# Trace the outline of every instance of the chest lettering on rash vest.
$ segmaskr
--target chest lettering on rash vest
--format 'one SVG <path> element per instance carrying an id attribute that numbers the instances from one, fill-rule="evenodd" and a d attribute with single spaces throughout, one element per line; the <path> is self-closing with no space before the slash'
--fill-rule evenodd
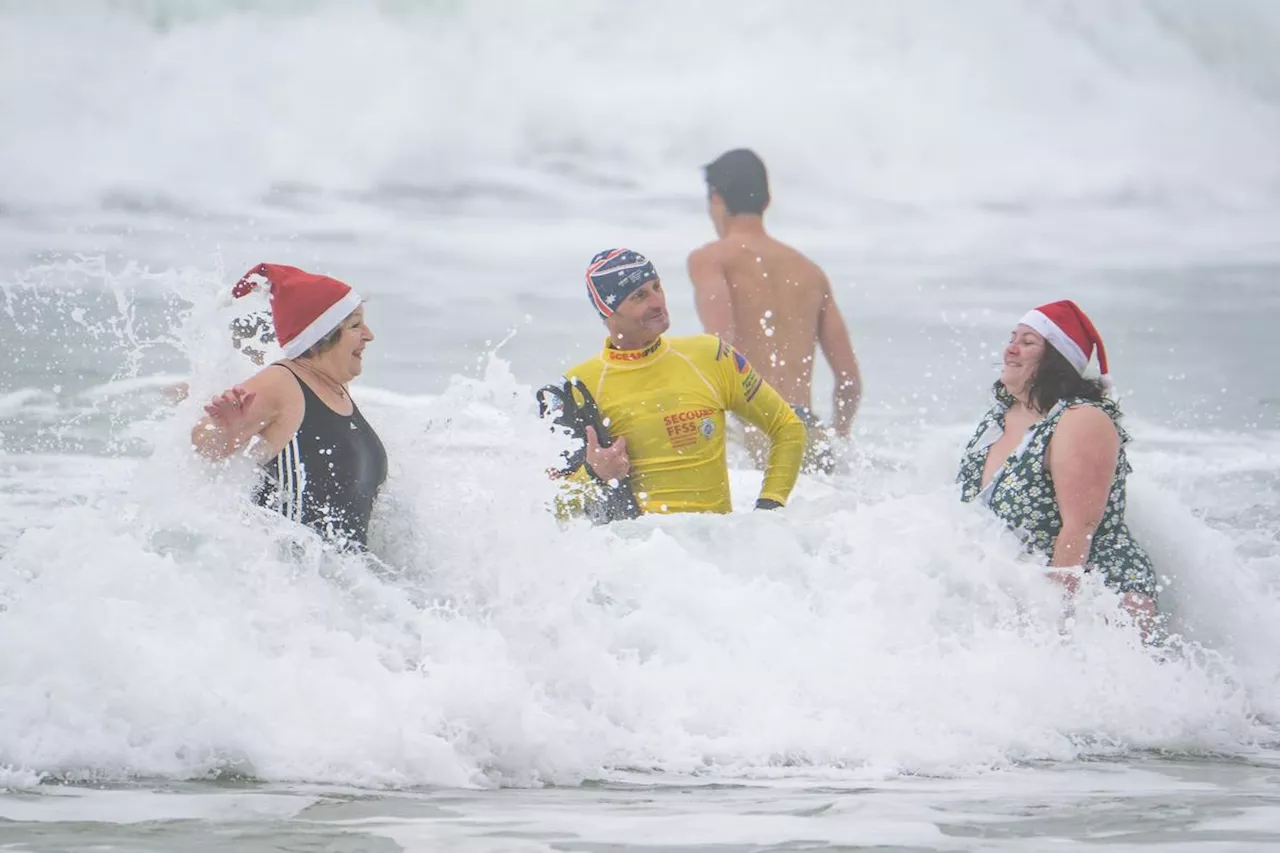
<path id="1" fill-rule="evenodd" d="M 669 440 L 673 448 L 680 449 L 696 444 L 700 436 L 705 435 L 709 440 L 710 436 L 704 432 L 703 420 L 710 418 L 714 413 L 714 409 L 702 408 L 675 413 L 664 416 L 664 422 Z"/>

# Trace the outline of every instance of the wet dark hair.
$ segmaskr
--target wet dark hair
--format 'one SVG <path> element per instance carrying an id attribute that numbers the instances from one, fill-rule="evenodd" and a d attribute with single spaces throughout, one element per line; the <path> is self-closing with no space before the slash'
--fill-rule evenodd
<path id="1" fill-rule="evenodd" d="M 1039 413 L 1046 413 L 1062 399 L 1083 399 L 1099 403 L 1106 397 L 1106 389 L 1100 380 L 1081 376 L 1066 358 L 1046 340 L 1044 347 L 1042 359 L 1027 389 L 1027 396 L 1030 403 Z M 1008 393 L 1003 384 L 998 380 L 994 386 L 998 395 L 1001 391 Z"/>
<path id="2" fill-rule="evenodd" d="M 704 174 L 708 189 L 722 196 L 729 214 L 762 214 L 770 200 L 767 173 L 764 162 L 750 149 L 735 149 L 725 153 L 704 167 Z"/>
<path id="3" fill-rule="evenodd" d="M 343 333 L 343 326 L 347 320 L 344 319 L 343 323 L 338 326 L 301 354 L 298 358 L 316 357 L 333 348 L 337 344 Z"/>

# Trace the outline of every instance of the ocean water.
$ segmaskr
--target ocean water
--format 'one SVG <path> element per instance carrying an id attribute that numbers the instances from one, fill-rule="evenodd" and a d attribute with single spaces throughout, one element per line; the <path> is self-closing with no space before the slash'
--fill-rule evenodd
<path id="1" fill-rule="evenodd" d="M 0 369 L 0 845 L 17 850 L 1036 850 L 1074 844 L 1101 850 L 1267 850 L 1280 843 L 1280 387 L 1273 340 L 1280 299 L 1280 8 L 1269 2 L 546 2 L 119 2 L 0 3 Z M 670 294 L 674 334 L 697 332 L 684 255 L 709 237 L 699 165 L 740 144 L 761 152 L 774 180 L 769 226 L 827 268 L 864 368 L 866 399 L 837 475 L 802 478 L 785 512 L 748 513 L 760 476 L 732 452 L 735 514 L 560 527 L 546 511 L 554 439 L 535 423 L 532 391 L 601 345 L 602 331 L 579 284 L 586 259 L 603 247 L 627 244 L 653 257 Z M 1168 641 L 1144 648 L 1104 588 L 1087 587 L 1069 617 L 1006 532 L 953 493 L 958 453 L 983 411 L 1007 330 L 1027 308 L 1059 297 L 1078 300 L 1102 330 L 1131 437 L 1130 524 L 1159 565 Z M 250 470 L 200 466 L 186 445 L 203 398 L 248 375 L 249 364 L 227 344 L 231 284 L 260 260 L 295 264 L 345 278 L 366 295 L 374 340 L 353 394 L 388 446 L 392 471 L 375 519 L 373 560 L 336 559 L 299 532 L 244 506 Z M 820 369 L 815 400 L 827 412 L 831 377 Z M 177 405 L 164 392 L 181 381 L 194 393 Z"/>

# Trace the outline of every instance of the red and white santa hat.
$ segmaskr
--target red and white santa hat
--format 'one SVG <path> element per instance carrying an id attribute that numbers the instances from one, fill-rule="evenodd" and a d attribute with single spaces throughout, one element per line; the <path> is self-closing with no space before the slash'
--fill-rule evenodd
<path id="1" fill-rule="evenodd" d="M 295 359 L 332 331 L 361 304 L 361 299 L 349 285 L 327 276 L 313 274 L 292 266 L 262 263 L 245 274 L 232 290 L 232 297 L 240 298 L 256 290 L 265 282 L 269 288 L 271 309 L 278 342 L 286 357 Z"/>
<path id="2" fill-rule="evenodd" d="M 1087 315 L 1072 300 L 1063 300 L 1043 305 L 1027 313 L 1020 321 L 1042 335 L 1046 341 L 1065 357 L 1082 376 L 1096 347 L 1102 381 L 1109 386 L 1110 378 L 1106 354 L 1102 339 Z"/>

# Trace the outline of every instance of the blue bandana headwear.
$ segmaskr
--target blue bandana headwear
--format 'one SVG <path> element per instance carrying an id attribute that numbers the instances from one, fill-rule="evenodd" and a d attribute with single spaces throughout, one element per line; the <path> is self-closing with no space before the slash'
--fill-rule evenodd
<path id="1" fill-rule="evenodd" d="M 603 318 L 610 317 L 619 303 L 647 282 L 659 277 L 651 262 L 638 252 L 623 248 L 606 250 L 598 253 L 592 258 L 586 273 L 586 278 L 588 293 L 593 305 Z"/>

